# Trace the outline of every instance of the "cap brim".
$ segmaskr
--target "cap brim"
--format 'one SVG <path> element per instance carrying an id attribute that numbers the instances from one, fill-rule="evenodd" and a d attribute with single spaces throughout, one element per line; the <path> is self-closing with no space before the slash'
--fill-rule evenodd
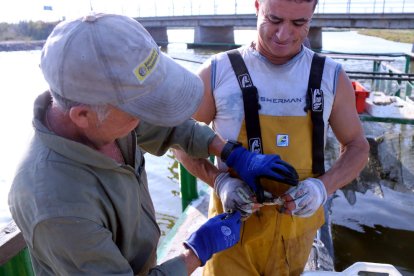
<path id="1" fill-rule="evenodd" d="M 159 61 L 161 66 L 165 66 L 166 74 L 165 79 L 159 80 L 159 84 L 150 92 L 124 104 L 117 106 L 122 110 L 140 119 L 152 124 L 162 126 L 175 126 L 179 125 L 190 118 L 196 111 L 202 99 L 204 87 L 202 82 L 199 77 L 182 66 L 163 53 L 161 52 Z"/>

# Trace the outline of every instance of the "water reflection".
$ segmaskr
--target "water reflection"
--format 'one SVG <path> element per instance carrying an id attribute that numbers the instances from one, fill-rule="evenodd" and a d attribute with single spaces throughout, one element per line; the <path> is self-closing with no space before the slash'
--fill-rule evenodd
<path id="1" fill-rule="evenodd" d="M 332 229 L 335 248 L 335 270 L 342 271 L 352 264 L 359 261 L 383 263 L 388 263 L 393 264 L 404 276 L 414 275 L 413 264 L 413 254 L 414 232 L 389 228 L 377 225 L 373 227 L 362 226 L 363 232 L 356 231 L 352 231 L 348 228 L 340 225 L 333 225 Z"/>
<path id="2" fill-rule="evenodd" d="M 414 152 L 414 127 L 409 125 L 396 125 L 380 123 L 365 122 L 364 129 L 371 146 L 369 163 L 357 179 L 336 193 L 331 206 L 332 233 L 335 253 L 335 267 L 337 271 L 341 271 L 356 261 L 379 262 L 393 264 L 405 275 L 414 275 L 414 264 L 412 256 L 414 252 L 414 162 L 412 157 Z M 336 141 L 331 137 L 328 143 L 330 158 L 334 158 L 338 150 Z M 335 159 L 330 159 L 327 163 L 331 163 Z"/>
<path id="3" fill-rule="evenodd" d="M 372 123 L 365 123 L 365 132 L 370 137 L 371 147 L 370 163 L 364 170 L 359 179 L 338 192 L 332 203 L 331 216 L 333 222 L 336 263 L 336 269 L 339 271 L 356 261 L 371 261 L 395 264 L 404 275 L 414 275 L 414 262 L 410 262 L 414 251 L 414 191 L 413 126 Z M 14 169 L 31 135 L 32 102 L 36 95 L 44 90 L 46 86 L 38 66 L 40 51 L 0 53 L 0 75 L 7 76 L 1 80 L 4 93 L 0 93 L 0 125 L 9 132 L 2 136 L 1 151 L 3 157 L 0 161 L 2 170 L 0 177 L 0 225 L 10 220 L 7 203 L 7 195 Z M 181 201 L 179 195 L 177 164 L 169 155 L 162 157 L 146 156 L 148 173 L 150 188 L 162 233 L 167 233 L 181 212 Z M 350 52 L 406 52 L 411 50 L 411 44 L 389 42 L 376 38 L 358 35 L 354 32 L 324 32 L 323 37 L 324 50 Z M 187 49 L 185 43 L 170 44 L 165 50 L 172 56 L 197 61 L 193 62 L 177 61 L 192 71 L 197 71 L 201 62 L 217 51 L 204 49 Z M 371 71 L 373 63 L 369 61 L 342 60 L 345 70 Z M 330 137 L 326 156 L 328 164 L 337 158 L 337 143 Z M 170 41 L 182 42 L 183 30 L 171 30 L 169 34 Z M 245 43 L 255 36 L 242 32 L 236 39 L 236 43 Z M 403 71 L 404 60 L 396 60 L 393 66 Z M 188 42 L 192 42 L 193 34 L 188 33 Z M 371 87 L 368 81 L 363 83 L 367 88 Z M 18 107 L 9 103 L 18 103 Z M 353 46 L 356 41 L 361 42 Z"/>

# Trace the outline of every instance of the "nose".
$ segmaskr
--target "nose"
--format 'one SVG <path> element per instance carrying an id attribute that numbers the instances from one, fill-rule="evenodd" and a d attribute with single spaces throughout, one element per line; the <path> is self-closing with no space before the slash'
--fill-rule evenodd
<path id="1" fill-rule="evenodd" d="M 288 40 L 290 37 L 292 33 L 292 28 L 286 23 L 284 23 L 280 25 L 278 29 L 277 29 L 275 34 L 279 42 L 283 42 Z"/>

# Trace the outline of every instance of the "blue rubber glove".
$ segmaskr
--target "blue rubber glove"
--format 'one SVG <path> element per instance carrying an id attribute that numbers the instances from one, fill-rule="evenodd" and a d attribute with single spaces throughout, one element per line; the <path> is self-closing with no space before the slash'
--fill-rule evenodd
<path id="1" fill-rule="evenodd" d="M 251 152 L 243 147 L 236 147 L 230 154 L 226 161 L 226 165 L 234 169 L 242 180 L 244 180 L 257 194 L 258 190 L 257 185 L 260 177 L 268 178 L 276 181 L 294 186 L 298 185 L 298 175 L 295 169 L 291 165 L 284 161 L 277 155 L 267 155 Z"/>
<path id="2" fill-rule="evenodd" d="M 237 211 L 233 213 L 224 213 L 211 218 L 189 237 L 184 243 L 186 247 L 191 249 L 197 256 L 201 260 L 201 267 L 216 253 L 231 247 L 235 245 L 240 240 L 241 218 L 241 214 Z"/>

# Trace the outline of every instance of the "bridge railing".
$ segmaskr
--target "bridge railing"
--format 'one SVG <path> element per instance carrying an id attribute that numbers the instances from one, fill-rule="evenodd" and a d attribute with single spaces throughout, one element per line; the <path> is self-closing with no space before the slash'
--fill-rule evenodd
<path id="1" fill-rule="evenodd" d="M 320 0 L 316 8 L 316 13 L 409 13 L 414 12 L 414 1 L 410 0 L 345 0 Z"/>
<path id="2" fill-rule="evenodd" d="M 212 0 L 208 1 L 202 0 L 161 0 L 145 1 L 141 0 L 136 2 L 137 7 L 128 7 L 128 9 L 137 9 L 138 17 L 169 16 L 205 15 L 231 14 L 251 14 L 255 12 L 254 4 L 254 0 Z M 327 13 L 339 13 L 343 14 L 352 13 L 414 13 L 414 0 L 319 0 L 315 12 L 320 14 Z"/>

